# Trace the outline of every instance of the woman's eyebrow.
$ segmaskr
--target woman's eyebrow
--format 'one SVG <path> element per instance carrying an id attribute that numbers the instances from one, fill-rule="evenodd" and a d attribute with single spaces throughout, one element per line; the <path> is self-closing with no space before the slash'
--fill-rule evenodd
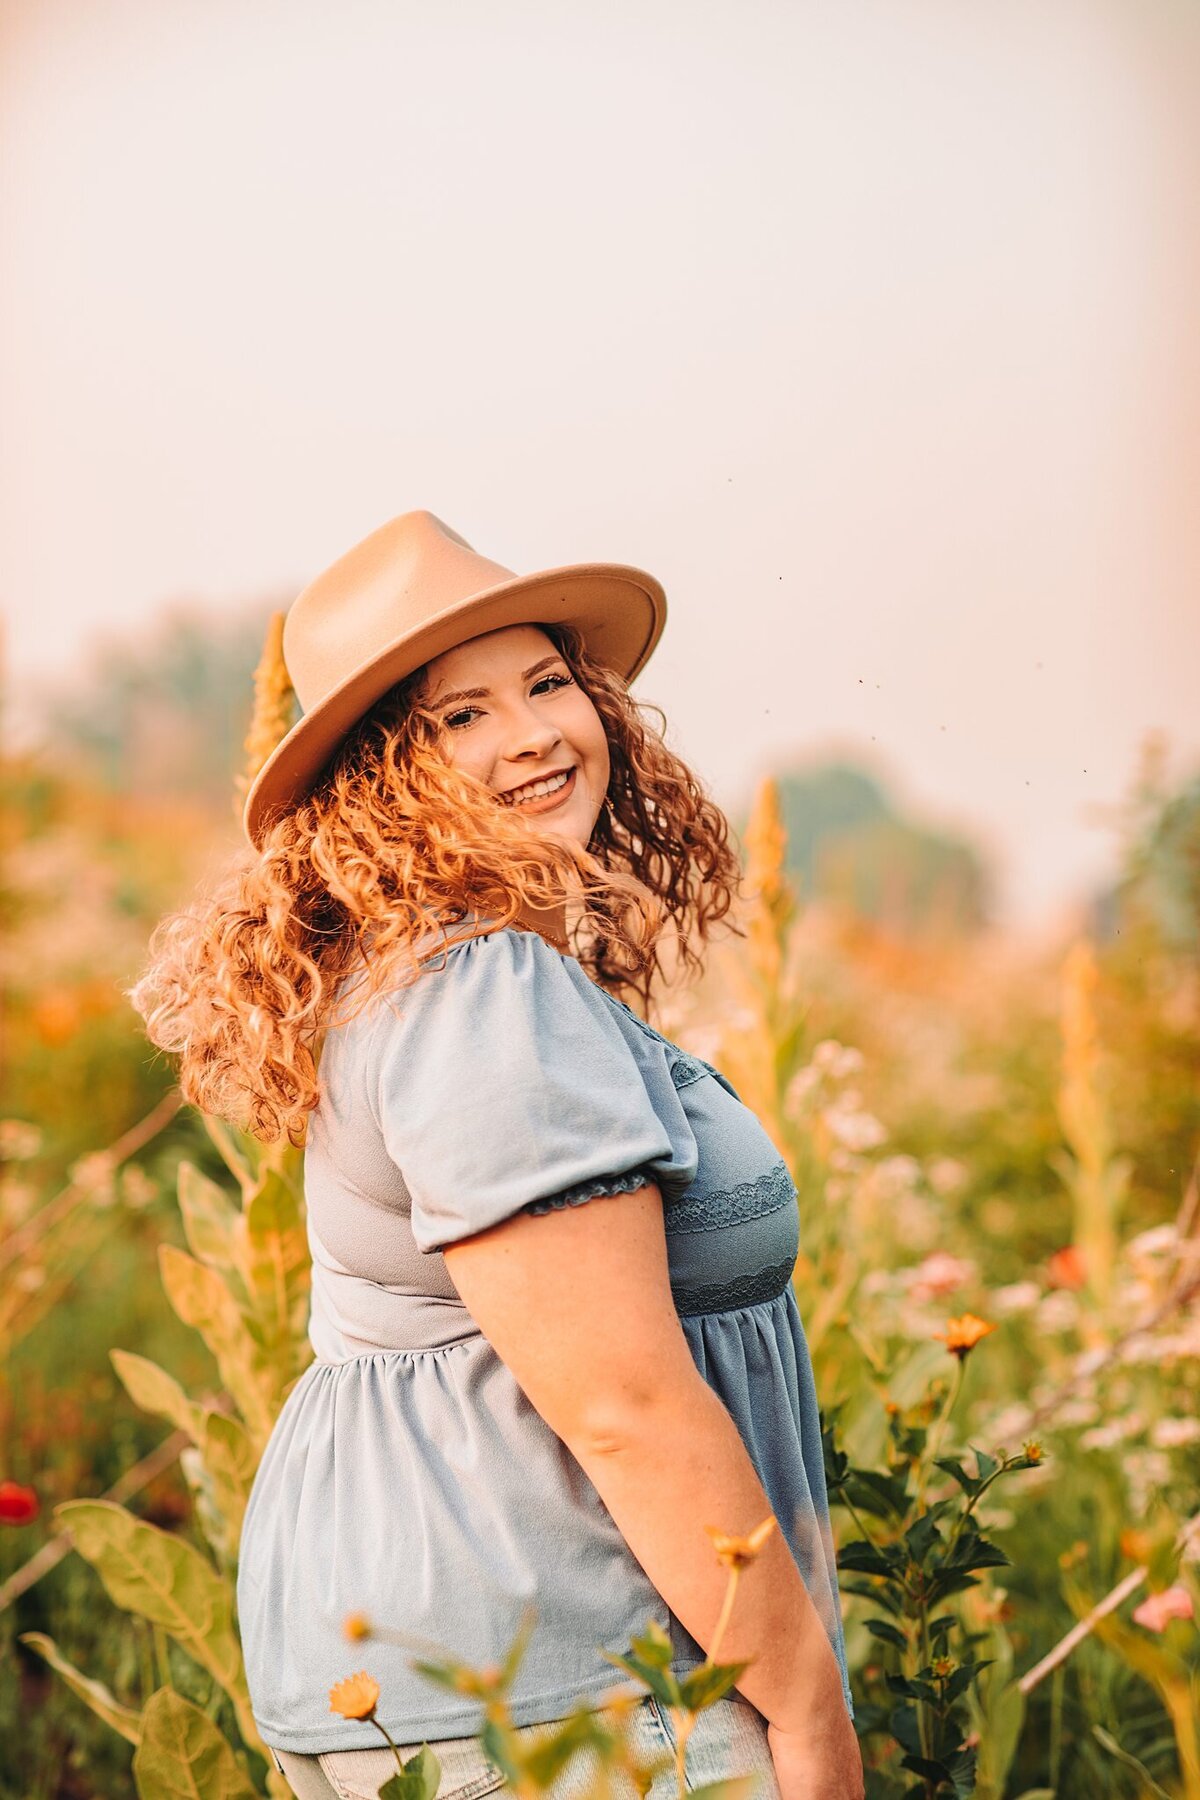
<path id="1" fill-rule="evenodd" d="M 429 704 L 440 706 L 457 701 L 490 697 L 490 689 L 481 687 L 462 690 L 450 690 L 433 698 Z M 526 681 L 541 670 L 551 664 L 563 660 L 555 653 L 544 658 L 522 671 L 520 679 Z"/>

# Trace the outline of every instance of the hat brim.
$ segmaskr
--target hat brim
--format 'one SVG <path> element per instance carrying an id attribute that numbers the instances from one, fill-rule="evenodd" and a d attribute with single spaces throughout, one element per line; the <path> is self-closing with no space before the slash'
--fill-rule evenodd
<path id="1" fill-rule="evenodd" d="M 243 815 L 243 826 L 251 843 L 260 848 L 272 821 L 308 795 L 349 731 L 388 689 L 426 662 L 474 636 L 515 624 L 568 624 L 580 630 L 590 654 L 630 681 L 644 666 L 663 632 L 667 602 L 661 584 L 645 571 L 625 565 L 596 563 L 567 566 L 517 577 L 455 603 L 414 630 L 402 634 L 330 692 L 292 727 L 258 772 L 248 792 Z"/>

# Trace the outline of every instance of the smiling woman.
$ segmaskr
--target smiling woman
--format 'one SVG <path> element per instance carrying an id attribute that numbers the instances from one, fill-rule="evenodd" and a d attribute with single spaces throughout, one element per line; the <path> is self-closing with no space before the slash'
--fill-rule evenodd
<path id="1" fill-rule="evenodd" d="M 256 777 L 245 819 L 257 853 L 194 910 L 161 926 L 137 999 L 154 1042 L 179 1052 L 186 1096 L 271 1138 L 304 1134 L 315 1360 L 289 1393 L 262 1458 L 245 1518 L 238 1583 L 239 1614 L 255 1720 L 299 1795 L 370 1796 L 384 1775 L 370 1718 L 329 1716 L 328 1691 L 345 1672 L 344 1620 L 364 1609 L 475 1666 L 501 1663 L 528 1600 L 539 1618 L 512 1692 L 513 1723 L 529 1729 L 629 1690 L 606 1660 L 654 1617 L 669 1635 L 677 1672 L 699 1664 L 716 1629 L 726 1586 L 703 1524 L 744 1533 L 770 1513 L 780 1524 L 745 1579 L 723 1653 L 747 1664 L 739 1689 L 710 1709 L 698 1771 L 711 1780 L 759 1768 L 782 1800 L 862 1796 L 811 1363 L 790 1278 L 799 1246 L 795 1188 L 767 1133 L 720 1072 L 655 1032 L 619 996 L 649 990 L 668 927 L 683 967 L 700 968 L 704 941 L 729 908 L 739 878 L 725 819 L 627 691 L 662 628 L 664 600 L 653 578 L 619 565 L 586 565 L 520 578 L 485 561 L 430 514 L 403 514 L 331 567 L 292 606 L 284 644 L 307 710 Z M 445 1745 L 442 1794 L 486 1794 L 504 1780 L 471 1737 L 479 1708 L 418 1678 L 405 1651 L 376 1645 L 377 1718 L 398 1743 Z"/>

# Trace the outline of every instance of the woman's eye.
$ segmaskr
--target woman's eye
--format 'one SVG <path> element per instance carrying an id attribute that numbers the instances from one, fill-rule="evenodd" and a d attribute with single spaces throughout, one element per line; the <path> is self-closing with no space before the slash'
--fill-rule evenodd
<path id="1" fill-rule="evenodd" d="M 534 685 L 534 692 L 538 689 L 551 684 L 556 688 L 572 684 L 572 677 L 562 673 L 553 673 L 539 679 Z"/>
<path id="2" fill-rule="evenodd" d="M 464 707 L 443 716 L 443 723 L 453 729 L 461 729 L 463 725 L 470 723 L 470 716 L 480 709 L 470 707 Z"/>

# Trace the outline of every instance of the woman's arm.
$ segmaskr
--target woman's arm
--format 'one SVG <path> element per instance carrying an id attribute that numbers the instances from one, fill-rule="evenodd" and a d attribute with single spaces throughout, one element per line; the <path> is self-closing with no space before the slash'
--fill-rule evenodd
<path id="1" fill-rule="evenodd" d="M 683 1625 L 707 1651 L 728 1581 L 704 1525 L 744 1535 L 769 1514 L 770 1504 L 730 1414 L 697 1370 L 671 1300 L 660 1191 L 653 1186 L 535 1216 L 521 1214 L 444 1249 L 445 1261 L 463 1302 L 531 1402 L 588 1474 L 637 1560 Z M 737 1686 L 772 1724 L 807 1738 L 840 1737 L 848 1726 L 836 1656 L 784 1538 L 777 1530 L 742 1577 L 731 1619 L 717 1652 L 722 1662 L 755 1658 Z"/>

